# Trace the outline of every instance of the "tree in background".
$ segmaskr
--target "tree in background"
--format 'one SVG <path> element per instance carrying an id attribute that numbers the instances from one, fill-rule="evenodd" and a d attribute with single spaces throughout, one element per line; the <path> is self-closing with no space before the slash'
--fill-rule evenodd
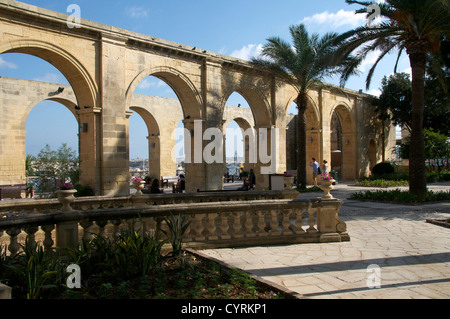
<path id="1" fill-rule="evenodd" d="M 73 184 L 77 183 L 79 178 L 79 160 L 77 154 L 64 142 L 58 150 L 52 150 L 47 143 L 37 156 L 32 158 L 32 166 L 35 173 L 39 178 L 38 191 L 41 192 L 52 192 L 56 190 L 59 183 L 69 181 Z"/>
<path id="2" fill-rule="evenodd" d="M 440 173 L 443 167 L 449 168 L 450 160 L 450 143 L 449 138 L 445 135 L 435 131 L 431 128 L 425 128 L 423 134 L 424 134 L 425 154 L 428 163 L 427 167 L 428 171 L 433 171 L 435 166 Z M 400 155 L 402 158 L 409 159 L 410 143 L 410 138 L 406 137 L 400 145 Z"/>
<path id="3" fill-rule="evenodd" d="M 402 53 L 406 51 L 409 58 L 412 71 L 411 144 L 415 146 L 410 148 L 409 163 L 409 174 L 410 178 L 409 189 L 412 194 L 418 196 L 426 196 L 426 180 L 425 155 L 423 132 L 423 119 L 425 100 L 425 92 L 424 77 L 427 61 L 427 55 L 440 52 L 440 46 L 444 36 L 448 38 L 450 31 L 449 0 L 386 0 L 377 4 L 382 22 L 375 26 L 369 24 L 354 29 L 344 33 L 336 39 L 340 46 L 335 58 L 338 60 L 349 54 L 354 54 L 355 58 L 342 74 L 341 85 L 345 84 L 349 77 L 358 73 L 358 68 L 370 52 L 380 52 L 379 56 L 370 70 L 366 79 L 366 86 L 368 90 L 375 69 L 379 62 L 389 53 L 398 52 L 395 69 Z M 358 4 L 364 7 L 355 12 L 366 14 L 368 22 L 372 15 L 374 2 L 346 0 L 347 4 Z M 432 64 L 438 59 L 431 59 Z M 439 82 L 445 85 L 445 80 Z"/>
<path id="4" fill-rule="evenodd" d="M 379 99 L 374 100 L 374 104 L 379 115 L 380 119 L 391 121 L 394 126 L 398 125 L 406 129 L 411 132 L 411 117 L 412 97 L 411 82 L 408 73 L 395 73 L 387 77 L 383 77 L 381 85 L 381 94 Z M 425 87 L 426 92 L 424 111 L 424 120 L 423 124 L 424 128 L 431 128 L 447 136 L 450 136 L 450 106 L 448 96 L 441 88 L 437 82 L 436 78 L 426 76 Z"/>
<path id="5" fill-rule="evenodd" d="M 325 77 L 340 74 L 340 69 L 346 60 L 344 57 L 337 63 L 332 64 L 331 56 L 333 55 L 337 44 L 333 44 L 337 36 L 337 33 L 326 33 L 321 39 L 317 33 L 309 35 L 304 24 L 296 25 L 290 27 L 290 32 L 293 44 L 289 43 L 278 37 L 271 37 L 267 39 L 267 43 L 262 47 L 261 57 L 254 58 L 250 61 L 255 65 L 269 69 L 276 76 L 292 86 L 298 92 L 295 101 L 298 110 L 297 121 L 297 186 L 302 189 L 306 188 L 306 118 L 305 113 L 308 106 L 308 91 L 313 88 L 327 87 L 322 81 Z"/>

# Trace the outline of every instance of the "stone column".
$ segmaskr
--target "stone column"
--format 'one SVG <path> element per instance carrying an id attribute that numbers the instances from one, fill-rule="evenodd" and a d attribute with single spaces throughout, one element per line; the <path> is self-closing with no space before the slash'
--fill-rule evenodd
<path id="1" fill-rule="evenodd" d="M 158 178 L 158 180 L 161 176 L 161 167 L 160 162 L 161 158 L 160 154 L 161 150 L 160 143 L 160 137 L 161 136 L 152 134 L 152 135 L 147 137 L 148 141 L 149 159 L 149 175 L 153 178 Z"/>
<path id="2" fill-rule="evenodd" d="M 257 140 L 256 142 L 258 151 L 257 154 L 257 162 L 254 167 L 256 178 L 256 184 L 255 188 L 258 190 L 266 189 L 269 185 L 269 175 L 277 173 L 279 158 L 279 129 L 272 125 L 270 126 L 262 126 L 256 127 L 256 136 Z"/>
<path id="3" fill-rule="evenodd" d="M 102 34 L 101 44 L 102 62 L 101 66 L 102 74 L 102 115 L 103 119 L 102 136 L 102 153 L 103 191 L 103 195 L 113 196 L 129 194 L 129 149 L 128 138 L 129 134 L 128 125 L 129 125 L 128 118 L 131 114 L 126 106 L 125 68 L 125 59 L 126 53 L 125 40 Z"/>
<path id="4" fill-rule="evenodd" d="M 184 142 L 185 158 L 186 188 L 186 192 L 195 192 L 198 190 L 196 189 L 205 190 L 206 185 L 205 178 L 203 156 L 202 151 L 203 153 L 203 120 L 185 119 L 183 122 L 185 130 Z"/>
<path id="5" fill-rule="evenodd" d="M 101 195 L 103 190 L 101 168 L 101 145 L 102 109 L 97 107 L 87 106 L 81 106 L 80 110 L 76 111 L 79 123 L 79 145 L 80 167 L 80 183 L 83 185 L 87 185 L 92 187 L 96 195 Z"/>

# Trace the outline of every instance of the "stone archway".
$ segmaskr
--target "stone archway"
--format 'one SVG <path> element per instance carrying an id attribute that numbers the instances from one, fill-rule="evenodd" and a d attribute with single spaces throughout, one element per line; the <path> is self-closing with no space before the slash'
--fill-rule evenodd
<path id="1" fill-rule="evenodd" d="M 193 119 L 203 119 L 203 112 L 202 108 L 203 102 L 201 96 L 189 78 L 181 72 L 171 67 L 160 66 L 158 67 L 151 67 L 139 73 L 132 81 L 128 87 L 126 94 L 126 104 L 129 105 L 133 95 L 134 91 L 140 82 L 147 76 L 153 76 L 163 81 L 173 89 L 178 98 L 182 108 L 184 118 Z"/>
<path id="2" fill-rule="evenodd" d="M 149 176 L 153 178 L 160 178 L 161 174 L 161 154 L 160 129 L 158 124 L 155 118 L 150 112 L 145 109 L 141 107 L 131 106 L 129 110 L 135 111 L 144 121 L 146 125 L 148 134 L 147 138 L 148 142 L 148 156 Z"/>
<path id="3" fill-rule="evenodd" d="M 52 99 L 60 102 L 68 107 L 71 112 L 75 115 L 78 122 L 87 129 L 79 132 L 79 144 L 80 168 L 83 173 L 80 178 L 80 182 L 84 185 L 89 185 L 100 195 L 102 187 L 99 150 L 97 146 L 99 135 L 98 131 L 99 121 L 97 114 L 101 111 L 93 112 L 97 109 L 97 102 L 99 98 L 97 86 L 84 65 L 71 54 L 62 48 L 51 43 L 32 39 L 23 39 L 4 42 L 0 47 L 0 53 L 19 53 L 31 55 L 46 61 L 52 65 L 62 73 L 70 84 L 75 95 L 75 101 L 66 104 L 64 100 L 60 100 L 56 97 Z M 1 126 L 0 131 L 5 133 L 0 134 L 1 140 L 14 140 L 14 137 L 9 136 L 5 139 L 5 134 L 10 135 L 15 133 L 5 131 Z M 15 156 L 5 150 L 2 155 L 10 158 Z M 75 111 L 75 105 L 80 107 L 80 111 Z M 22 120 L 27 117 L 23 114 L 21 114 Z M 26 134 L 18 132 L 17 134 L 24 136 Z M 10 152 L 15 153 L 14 147 Z"/>
<path id="4" fill-rule="evenodd" d="M 323 147 L 322 130 L 320 122 L 321 116 L 317 105 L 311 96 L 308 94 L 308 103 L 305 114 L 306 118 L 306 154 L 299 154 L 306 157 L 306 174 L 307 184 L 312 183 L 313 179 L 312 170 L 309 163 L 310 163 L 312 157 L 316 158 L 320 163 L 323 156 Z M 285 110 L 286 142 L 286 156 L 287 170 L 297 171 L 298 156 L 297 127 L 298 123 L 297 118 L 297 114 L 288 116 L 288 111 L 291 105 L 295 104 L 295 92 L 289 100 L 284 109 Z"/>
<path id="5" fill-rule="evenodd" d="M 170 86 L 177 96 L 181 106 L 183 122 L 185 129 L 184 141 L 186 146 L 190 147 L 190 152 L 185 152 L 194 156 L 194 151 L 195 143 L 193 134 L 188 134 L 188 132 L 194 132 L 195 121 L 199 120 L 203 121 L 203 111 L 202 106 L 203 104 L 201 96 L 189 78 L 181 72 L 171 67 L 165 66 L 158 66 L 149 68 L 139 73 L 132 81 L 128 87 L 126 94 L 126 101 L 127 105 L 131 105 L 131 101 L 133 96 L 134 91 L 139 83 L 147 76 L 153 76 L 163 81 Z M 186 192 L 194 191 L 198 188 L 202 188 L 204 184 L 202 173 L 203 169 L 202 167 L 203 163 L 196 163 L 193 161 L 185 161 L 186 187 Z M 160 173 L 166 176 L 165 171 L 160 169 Z M 150 136 L 149 140 L 158 138 Z M 151 147 L 152 143 L 149 141 Z M 176 169 L 176 163 L 174 163 Z M 168 174 L 171 176 L 174 174 Z"/>
<path id="6" fill-rule="evenodd" d="M 346 105 L 341 103 L 336 105 L 332 110 L 330 117 L 331 118 L 330 125 L 331 134 L 330 141 L 331 163 L 331 169 L 338 171 L 339 178 L 345 181 L 355 180 L 356 176 L 356 143 L 357 143 L 354 126 L 354 120 L 351 109 Z"/>

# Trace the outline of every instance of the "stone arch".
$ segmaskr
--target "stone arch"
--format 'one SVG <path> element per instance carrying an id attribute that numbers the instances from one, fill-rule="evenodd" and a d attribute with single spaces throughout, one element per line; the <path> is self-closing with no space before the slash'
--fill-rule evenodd
<path id="1" fill-rule="evenodd" d="M 329 115 L 331 125 L 333 114 L 335 114 L 339 120 L 341 132 L 340 131 L 340 170 L 339 175 L 342 180 L 354 180 L 356 177 L 356 157 L 357 143 L 355 127 L 355 121 L 352 108 L 346 102 L 338 102 L 333 107 Z M 339 154 L 332 154 L 331 165 L 333 169 L 333 155 L 335 159 L 339 156 Z"/>
<path id="2" fill-rule="evenodd" d="M 59 103 L 68 109 L 73 115 L 78 124 L 79 123 L 79 119 L 76 112 L 75 108 L 76 104 L 72 101 L 68 99 L 62 98 L 48 98 L 44 99 L 40 99 L 35 102 L 31 103 L 27 108 L 24 113 L 22 119 L 19 126 L 25 130 L 25 125 L 31 111 L 36 105 L 42 102 L 47 100 L 50 101 L 58 102 Z"/>
<path id="3" fill-rule="evenodd" d="M 3 43 L 0 47 L 0 53 L 20 53 L 32 55 L 42 59 L 53 65 L 55 67 L 64 75 L 74 90 L 77 100 L 78 105 L 85 106 L 85 105 L 93 107 L 97 106 L 98 94 L 97 86 L 82 63 L 71 54 L 65 50 L 53 44 L 38 40 L 29 39 L 25 40 L 21 39 Z"/>
<path id="4" fill-rule="evenodd" d="M 146 125 L 148 132 L 148 137 L 147 135 L 148 143 L 148 151 L 149 171 L 149 175 L 153 178 L 159 178 L 161 175 L 161 151 L 160 132 L 160 128 L 158 123 L 153 115 L 149 111 L 144 108 L 136 106 L 130 106 L 131 110 L 136 112 L 144 121 Z"/>
<path id="5" fill-rule="evenodd" d="M 240 94 L 247 102 L 251 109 L 256 127 L 267 127 L 273 124 L 273 119 L 272 115 L 270 111 L 270 104 L 265 95 L 259 88 L 255 87 L 241 87 L 239 88 L 233 88 L 228 90 L 223 96 L 221 103 L 221 111 L 224 112 L 225 105 L 230 96 L 235 92 Z"/>
<path id="6" fill-rule="evenodd" d="M 322 140 L 322 130 L 320 122 L 321 116 L 318 106 L 312 97 L 308 94 L 308 105 L 305 112 L 306 120 L 306 174 L 307 181 L 311 181 L 313 177 L 311 168 L 309 167 L 309 163 L 312 157 L 315 157 L 318 161 L 322 160 L 323 149 Z M 293 94 L 288 100 L 284 107 L 284 111 L 286 130 L 286 168 L 289 170 L 296 170 L 298 161 L 297 143 L 297 118 L 292 118 L 288 116 L 288 112 L 290 105 L 294 102 L 298 95 Z"/>
<path id="7" fill-rule="evenodd" d="M 183 112 L 183 117 L 188 117 L 195 119 L 201 119 L 203 116 L 202 108 L 203 102 L 200 94 L 190 79 L 183 73 L 171 67 L 163 66 L 159 66 L 146 69 L 138 74 L 131 82 L 126 92 L 126 105 L 129 105 L 134 91 L 139 83 L 147 76 L 153 76 L 167 83 L 173 90 L 179 99 Z"/>

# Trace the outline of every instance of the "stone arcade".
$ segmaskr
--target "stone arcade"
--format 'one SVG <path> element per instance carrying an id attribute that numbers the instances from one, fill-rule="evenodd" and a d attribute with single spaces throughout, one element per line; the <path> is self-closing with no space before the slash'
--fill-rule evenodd
<path id="1" fill-rule="evenodd" d="M 59 69 L 72 86 L 58 95 L 51 95 L 57 85 L 4 78 L 0 79 L 0 184 L 16 184 L 25 182 L 25 123 L 30 110 L 42 100 L 56 100 L 73 112 L 81 128 L 79 132 L 79 151 L 82 171 L 81 182 L 94 188 L 96 195 L 129 195 L 129 117 L 133 111 L 139 114 L 148 126 L 149 154 L 153 175 L 174 175 L 175 165 L 171 158 L 172 141 L 170 135 L 182 117 L 186 130 L 193 131 L 195 121 L 201 121 L 203 130 L 216 127 L 223 132 L 230 121 L 234 119 L 244 131 L 251 126 L 254 130 L 267 129 L 269 136 L 272 130 L 277 129 L 278 135 L 276 162 L 272 164 L 278 174 L 288 169 L 295 169 L 294 162 L 291 117 L 286 112 L 296 96 L 295 90 L 271 75 L 255 68 L 248 62 L 223 55 L 81 19 L 81 28 L 68 28 L 67 23 L 68 15 L 9 0 L 0 0 L 0 53 L 25 53 L 44 59 Z M 307 158 L 316 157 L 320 163 L 324 159 L 331 160 L 333 150 L 339 145 L 342 180 L 353 180 L 368 173 L 370 166 L 391 156 L 390 150 L 395 144 L 395 128 L 378 121 L 371 105 L 371 96 L 349 90 L 328 90 L 320 89 L 309 92 L 309 106 L 307 112 Z M 187 192 L 199 189 L 217 190 L 223 187 L 224 163 L 207 164 L 203 162 L 186 164 Z M 169 84 L 179 98 L 174 100 L 135 95 L 134 90 L 141 81 L 150 74 Z M 241 94 L 250 105 L 252 116 L 238 113 L 243 110 L 226 110 L 225 103 L 233 92 Z M 268 186 L 268 175 L 259 174 L 267 164 L 259 162 L 250 165 L 256 172 L 258 188 Z M 271 150 L 270 139 L 259 139 L 257 148 L 264 147 Z M 167 112 L 170 108 L 178 111 Z"/>

